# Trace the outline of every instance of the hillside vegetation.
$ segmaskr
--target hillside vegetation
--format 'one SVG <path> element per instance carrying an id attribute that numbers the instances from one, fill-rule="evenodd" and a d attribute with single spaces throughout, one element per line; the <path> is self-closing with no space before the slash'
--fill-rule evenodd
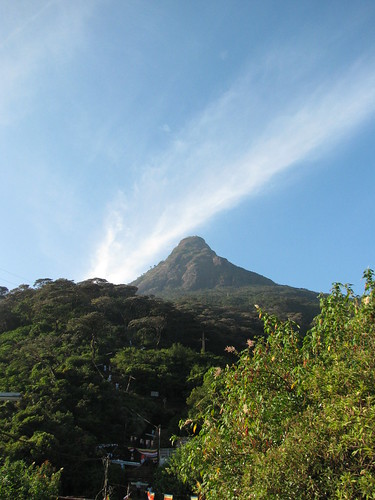
<path id="1" fill-rule="evenodd" d="M 224 369 L 214 368 L 206 376 L 202 388 L 194 389 L 190 398 L 191 406 L 190 417 L 180 424 L 191 432 L 191 440 L 178 451 L 159 479 L 159 490 L 168 488 L 182 495 L 195 490 L 203 499 L 270 498 L 290 499 L 321 498 L 375 498 L 375 284 L 372 271 L 367 271 L 365 292 L 362 297 L 354 297 L 350 287 L 336 284 L 330 296 L 321 298 L 321 310 L 312 327 L 302 339 L 295 324 L 289 321 L 283 322 L 258 308 L 259 317 L 263 320 L 266 337 L 256 342 L 249 340 L 247 349 L 238 354 L 233 346 L 226 349 L 237 354 L 238 361 Z"/>
<path id="2" fill-rule="evenodd" d="M 172 304 L 153 298 L 136 296 L 136 287 L 115 285 L 99 279 L 88 280 L 79 284 L 63 279 L 55 280 L 37 280 L 34 289 L 24 284 L 8 293 L 4 288 L 0 299 L 0 392 L 22 392 L 22 399 L 17 402 L 0 402 L 0 455 L 9 459 L 0 473 L 0 485 L 11 476 L 8 468 L 24 472 L 25 480 L 17 486 L 24 494 L 11 492 L 9 498 L 42 498 L 40 492 L 30 497 L 29 465 L 42 466 L 47 459 L 58 474 L 53 476 L 53 469 L 46 465 L 44 471 L 50 471 L 51 484 L 56 490 L 57 478 L 61 476 L 61 489 L 66 494 L 80 494 L 95 497 L 101 489 L 103 482 L 103 469 L 102 458 L 110 451 L 114 458 L 128 459 L 131 436 L 141 437 L 161 426 L 161 446 L 170 446 L 169 437 L 178 429 L 177 424 L 186 407 L 185 402 L 192 388 L 201 383 L 204 373 L 210 365 L 223 364 L 223 359 L 208 353 L 201 353 L 201 327 L 199 321 L 190 313 L 177 310 Z M 121 486 L 113 489 L 112 498 L 123 498 L 127 480 L 119 467 L 111 466 L 113 481 Z M 116 448 L 105 448 L 105 444 L 116 444 Z M 151 397 L 151 390 L 158 397 Z M 33 469 L 37 477 L 39 469 Z"/>
<path id="3" fill-rule="evenodd" d="M 363 297 L 355 297 L 350 287 L 336 284 L 330 295 L 320 296 L 320 308 L 316 308 L 315 292 L 271 284 L 217 287 L 174 294 L 170 302 L 154 296 L 138 295 L 135 285 L 115 285 L 98 278 L 77 283 L 64 279 L 39 279 L 33 287 L 22 285 L 10 291 L 0 286 L 0 392 L 21 392 L 20 401 L 0 401 L 0 497 L 6 499 L 50 500 L 59 494 L 101 498 L 108 492 L 111 500 L 123 499 L 130 481 L 142 477 L 157 489 L 157 500 L 166 492 L 173 493 L 175 500 L 186 500 L 195 492 L 202 500 L 248 498 L 375 498 L 375 282 L 371 270 L 365 272 L 366 286 Z M 117 461 L 134 461 L 135 442 L 145 445 L 148 438 L 151 448 L 169 447 L 171 438 L 181 445 L 165 468 L 156 468 L 150 459 L 138 468 L 122 469 Z"/>

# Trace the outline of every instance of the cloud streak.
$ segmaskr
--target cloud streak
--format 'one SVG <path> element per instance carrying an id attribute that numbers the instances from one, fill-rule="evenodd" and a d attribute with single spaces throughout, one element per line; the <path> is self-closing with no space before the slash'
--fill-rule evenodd
<path id="1" fill-rule="evenodd" d="M 0 43 L 0 127 L 5 127 L 15 122 L 30 113 L 37 100 L 37 94 L 40 87 L 40 82 L 44 80 L 45 71 L 50 67 L 58 67 L 71 58 L 78 47 L 84 44 L 85 34 L 85 23 L 96 7 L 97 1 L 85 5 L 81 2 L 73 5 L 59 0 L 46 1 L 38 10 L 37 5 L 17 5 L 9 4 L 5 6 L 5 20 L 0 21 L 0 29 L 5 30 L 10 25 L 10 32 Z M 12 22 L 6 23 L 8 15 Z"/>
<path id="2" fill-rule="evenodd" d="M 103 230 L 104 237 L 95 250 L 87 277 L 100 276 L 114 282 L 129 282 L 155 263 L 165 249 L 177 243 L 179 239 L 192 233 L 216 215 L 235 206 L 247 197 L 257 194 L 275 177 L 292 168 L 303 168 L 311 156 L 322 155 L 326 149 L 336 145 L 375 112 L 375 66 L 373 60 L 361 62 L 327 80 L 311 80 L 306 73 L 298 83 L 280 82 L 280 66 L 250 70 L 236 81 L 230 89 L 213 102 L 172 139 L 169 149 L 142 167 L 142 175 L 137 184 L 119 191 L 109 205 Z"/>

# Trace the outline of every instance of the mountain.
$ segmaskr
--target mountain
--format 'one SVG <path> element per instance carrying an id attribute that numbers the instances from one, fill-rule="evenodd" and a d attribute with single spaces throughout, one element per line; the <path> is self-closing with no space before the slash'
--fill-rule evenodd
<path id="1" fill-rule="evenodd" d="M 270 279 L 232 264 L 227 259 L 218 256 L 200 236 L 184 238 L 166 259 L 131 283 L 138 288 L 138 295 L 154 295 L 172 301 L 179 310 L 193 314 L 204 326 L 205 334 L 209 341 L 209 349 L 217 352 L 230 342 L 241 349 L 245 347 L 246 340 L 263 334 L 263 327 L 254 304 L 258 304 L 263 310 L 284 320 L 291 319 L 300 325 L 302 333 L 306 331 L 319 311 L 318 292 L 276 284 Z"/>
<path id="2" fill-rule="evenodd" d="M 200 290 L 210 290 L 220 287 L 232 287 L 236 288 L 255 285 L 276 285 L 273 281 L 259 274 L 246 270 L 231 263 L 226 259 L 217 255 L 200 236 L 184 238 L 166 259 L 131 283 L 138 288 L 139 293 L 144 294 L 164 295 L 175 291 L 184 292 L 194 292 Z"/>

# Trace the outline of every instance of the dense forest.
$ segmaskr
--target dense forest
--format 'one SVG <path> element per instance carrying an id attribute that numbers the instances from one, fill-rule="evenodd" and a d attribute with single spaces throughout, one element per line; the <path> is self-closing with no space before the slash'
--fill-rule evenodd
<path id="1" fill-rule="evenodd" d="M 372 271 L 365 272 L 366 288 L 362 297 L 356 297 L 348 286 L 334 285 L 331 295 L 321 296 L 319 313 L 310 325 L 311 301 L 307 293 L 306 308 L 297 317 L 292 295 L 280 295 L 280 301 L 265 305 L 260 286 L 258 306 L 254 307 L 255 291 L 215 291 L 210 294 L 188 295 L 173 302 L 150 296 L 137 295 L 136 286 L 114 285 L 100 278 L 77 283 L 67 280 L 39 279 L 33 287 L 22 285 L 12 291 L 0 288 L 0 392 L 21 392 L 21 400 L 0 402 L 0 497 L 6 499 L 53 499 L 60 495 L 78 495 L 93 498 L 123 499 L 130 481 L 141 478 L 155 489 L 157 500 L 163 498 L 162 492 L 172 493 L 175 499 L 189 499 L 192 493 L 206 500 L 217 498 L 373 498 L 375 494 L 374 448 L 375 398 L 375 284 Z M 142 447 L 147 458 L 153 450 L 171 447 L 171 439 L 176 451 L 164 467 L 155 467 L 155 457 L 140 462 L 138 468 L 122 466 L 140 458 L 134 454 Z"/>
<path id="2" fill-rule="evenodd" d="M 171 446 L 169 437 L 178 430 L 178 422 L 185 410 L 186 400 L 191 390 L 202 382 L 204 374 L 211 365 L 223 365 L 224 358 L 202 350 L 202 326 L 192 313 L 178 310 L 170 303 L 155 298 L 136 296 L 136 287 L 112 284 L 100 279 L 88 280 L 77 284 L 66 279 L 52 280 L 37 280 L 34 287 L 23 285 L 9 292 L 3 287 L 0 302 L 0 390 L 6 392 L 16 391 L 23 395 L 20 401 L 9 401 L 0 403 L 0 449 L 6 472 L 12 465 L 25 471 L 24 476 L 30 476 L 29 465 L 41 466 L 50 471 L 51 482 L 65 494 L 86 495 L 94 498 L 103 486 L 103 458 L 110 453 L 112 459 L 131 459 L 129 448 L 133 437 L 141 439 L 161 428 L 160 446 Z M 112 488 L 112 498 L 123 498 L 127 479 L 119 466 L 110 465 L 111 481 L 117 485 Z M 19 498 L 9 490 L 9 495 L 0 498 Z M 28 486 L 22 483 L 19 487 L 27 492 Z"/>

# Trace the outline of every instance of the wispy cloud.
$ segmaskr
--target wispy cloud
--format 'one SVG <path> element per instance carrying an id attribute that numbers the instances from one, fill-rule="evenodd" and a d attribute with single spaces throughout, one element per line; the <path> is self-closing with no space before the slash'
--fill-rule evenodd
<path id="1" fill-rule="evenodd" d="M 168 247 L 177 243 L 180 238 L 189 235 L 215 215 L 236 205 L 243 199 L 258 192 L 274 177 L 292 168 L 302 167 L 311 156 L 322 154 L 327 148 L 337 144 L 375 111 L 375 66 L 373 60 L 361 62 L 328 80 L 306 80 L 291 84 L 281 83 L 276 77 L 280 67 L 268 68 L 266 76 L 252 70 L 239 78 L 227 92 L 209 106 L 177 135 L 167 151 L 144 166 L 138 183 L 130 188 L 119 191 L 108 208 L 102 240 L 95 251 L 88 276 L 100 276 L 115 282 L 129 282 L 154 263 Z"/>
<path id="2" fill-rule="evenodd" d="M 50 123 L 47 118 L 51 101 L 46 100 L 46 91 L 58 99 L 62 98 L 58 91 L 60 81 L 67 77 L 64 71 L 76 54 L 80 52 L 88 40 L 88 19 L 95 9 L 98 2 L 66 2 L 58 0 L 28 2 L 20 0 L 19 2 L 4 2 L 0 24 L 0 109 L 1 187 L 4 204 L 13 204 L 12 219 L 14 226 L 25 232 L 31 227 L 30 233 L 35 240 L 30 245 L 38 249 L 40 261 L 50 254 L 56 257 L 62 246 L 56 242 L 67 225 L 73 226 L 79 217 L 73 210 L 79 205 L 72 193 L 72 183 L 61 167 L 64 147 L 61 143 L 61 151 L 55 150 L 55 157 L 48 162 L 46 150 L 54 148 L 52 139 L 62 135 L 59 126 L 60 117 L 52 113 Z"/>
<path id="3" fill-rule="evenodd" d="M 85 37 L 85 23 L 97 4 L 96 0 L 89 3 L 77 2 L 73 4 L 56 0 L 51 0 L 43 3 L 9 3 L 4 5 L 3 18 L 0 22 L 0 31 L 9 33 L 0 42 L 0 126 L 6 126 L 25 116 L 33 108 L 32 101 L 37 95 L 40 86 L 40 82 L 44 80 L 44 71 L 49 67 L 58 67 L 70 58 L 78 46 L 82 45 Z"/>
<path id="4" fill-rule="evenodd" d="M 2 49 L 14 39 L 20 36 L 25 29 L 30 25 L 34 23 L 51 5 L 55 3 L 60 0 L 50 0 L 44 4 L 38 9 L 29 16 L 27 16 L 25 20 L 21 20 L 21 22 L 17 25 L 14 28 L 4 39 L 0 40 L 0 50 Z"/>

